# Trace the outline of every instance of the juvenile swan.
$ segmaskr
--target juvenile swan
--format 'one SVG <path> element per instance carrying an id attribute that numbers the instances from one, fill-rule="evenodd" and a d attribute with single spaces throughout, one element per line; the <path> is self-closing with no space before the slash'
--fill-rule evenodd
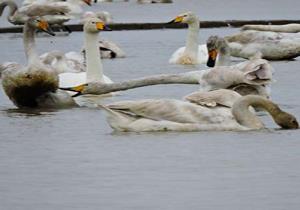
<path id="1" fill-rule="evenodd" d="M 28 63 L 27 66 L 23 67 L 17 64 L 12 65 L 8 65 L 2 74 L 2 83 L 4 91 L 13 103 L 18 107 L 28 107 L 32 108 L 37 107 L 41 107 L 62 108 L 76 105 L 72 98 L 65 92 L 58 90 L 58 77 L 55 71 L 42 63 L 39 58 L 35 50 L 35 43 L 34 39 L 35 33 L 35 29 L 40 29 L 52 35 L 54 35 L 52 31 L 50 31 L 49 26 L 47 22 L 36 17 L 33 17 L 28 19 L 25 23 L 23 31 L 24 47 Z"/>
<path id="2" fill-rule="evenodd" d="M 206 63 L 207 61 L 207 52 L 206 45 L 199 45 L 198 47 L 198 38 L 199 32 L 200 22 L 198 18 L 195 14 L 191 12 L 187 12 L 179 15 L 173 20 L 168 23 L 187 23 L 188 25 L 188 34 L 186 42 L 186 46 L 180 48 L 174 52 L 169 60 L 169 63 L 174 64 L 192 65 Z"/>
<path id="3" fill-rule="evenodd" d="M 214 131 L 233 130 L 255 130 L 264 128 L 262 121 L 253 113 L 249 109 L 250 106 L 262 108 L 269 112 L 274 120 L 280 127 L 288 129 L 297 129 L 299 126 L 295 117 L 290 114 L 283 111 L 273 102 L 260 96 L 248 95 L 249 96 L 244 96 L 236 100 L 231 108 L 223 106 L 217 106 L 209 107 L 172 99 L 153 99 L 134 101 L 126 101 L 110 104 L 106 106 L 102 106 L 108 115 L 108 122 L 113 129 L 119 131 L 147 132 L 152 131 L 201 131 L 210 130 Z"/>
<path id="4" fill-rule="evenodd" d="M 221 66 L 229 66 L 231 62 L 230 57 L 230 50 L 229 46 L 227 42 L 224 38 L 216 36 L 210 36 L 208 39 L 206 44 L 208 53 L 208 58 L 207 65 L 208 67 Z"/>
<path id="5" fill-rule="evenodd" d="M 224 38 L 229 42 L 229 46 L 231 51 L 231 56 L 244 58 L 249 59 L 257 54 L 261 54 L 261 58 L 269 60 L 281 60 L 292 59 L 300 55 L 300 33 L 280 33 L 265 31 L 246 30 L 236 34 L 228 36 Z"/>

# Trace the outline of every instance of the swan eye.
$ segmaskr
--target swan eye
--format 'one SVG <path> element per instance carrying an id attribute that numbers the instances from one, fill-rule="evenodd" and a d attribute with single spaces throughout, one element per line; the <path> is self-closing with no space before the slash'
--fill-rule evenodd
<path id="1" fill-rule="evenodd" d="M 93 21 L 92 24 L 96 24 L 97 23 Z"/>

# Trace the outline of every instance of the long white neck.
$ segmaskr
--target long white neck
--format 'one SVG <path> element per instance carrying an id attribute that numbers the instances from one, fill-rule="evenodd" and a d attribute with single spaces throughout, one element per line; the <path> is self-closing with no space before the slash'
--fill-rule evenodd
<path id="1" fill-rule="evenodd" d="M 260 96 L 253 95 L 249 95 L 243 97 L 235 102 L 232 108 L 232 113 L 236 120 L 242 125 L 250 128 L 259 129 L 264 127 L 263 123 L 260 120 L 257 116 L 249 111 L 249 107 L 252 106 L 256 108 L 262 108 L 264 109 L 271 114 L 272 118 L 276 121 L 276 116 L 281 112 L 282 112 L 278 106 L 269 100 Z"/>
<path id="2" fill-rule="evenodd" d="M 86 57 L 87 73 L 86 75 L 87 83 L 94 82 L 104 82 L 103 75 L 103 66 L 101 60 L 100 52 L 98 46 L 98 33 L 93 33 L 85 32 L 85 41 Z"/>
<path id="3" fill-rule="evenodd" d="M 230 49 L 227 43 L 224 41 L 225 43 L 220 48 L 219 50 L 218 48 L 219 53 L 218 51 L 218 56 L 216 64 L 216 66 L 229 66 L 231 62 L 231 58 Z"/>
<path id="4" fill-rule="evenodd" d="M 194 22 L 189 24 L 188 27 L 188 34 L 186 42 L 186 47 L 185 52 L 193 55 L 196 56 L 198 55 L 198 44 L 199 26 L 199 20 L 197 20 Z"/>
<path id="5" fill-rule="evenodd" d="M 34 28 L 27 23 L 26 22 L 23 28 L 23 40 L 24 48 L 27 59 L 29 65 L 34 63 L 39 62 L 39 58 L 35 48 L 35 28 Z"/>

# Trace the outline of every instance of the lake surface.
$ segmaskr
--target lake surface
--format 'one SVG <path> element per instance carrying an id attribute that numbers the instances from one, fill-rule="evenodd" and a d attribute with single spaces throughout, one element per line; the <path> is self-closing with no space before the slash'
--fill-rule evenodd
<path id="1" fill-rule="evenodd" d="M 300 182 L 300 130 L 279 130 L 267 115 L 261 116 L 269 130 L 245 132 L 146 133 L 142 134 L 113 132 L 106 122 L 104 113 L 97 108 L 85 107 L 64 110 L 42 111 L 23 111 L 16 108 L 0 88 L 0 209 L 61 210 L 82 209 L 89 210 L 98 209 L 121 210 L 162 209 L 166 210 L 199 209 L 238 209 L 249 210 L 282 209 L 299 210 Z M 105 32 L 100 36 L 118 42 L 129 56 L 125 59 L 105 60 L 104 65 L 105 74 L 115 81 L 120 81 L 154 74 L 183 72 L 199 69 L 205 69 L 205 66 L 189 67 L 169 65 L 168 60 L 173 51 L 184 44 L 186 30 L 153 30 L 151 31 L 127 31 Z M 276 81 L 272 88 L 272 97 L 282 108 L 300 118 L 299 58 L 294 61 L 272 62 L 275 72 Z M 142 88 L 128 91 L 112 98 L 104 99 L 101 103 L 130 99 L 157 98 L 180 98 L 198 88 L 194 85 L 168 85 Z M 79 50 L 83 42 L 82 33 L 73 33 L 69 36 L 43 37 L 37 39 L 37 45 L 40 53 L 56 49 L 66 51 Z M 21 35 L 0 34 L 0 63 L 7 61 L 25 62 Z M 210 29 L 201 31 L 199 41 L 203 44 L 209 35 L 217 34 L 222 36 L 236 32 L 238 29 Z"/>

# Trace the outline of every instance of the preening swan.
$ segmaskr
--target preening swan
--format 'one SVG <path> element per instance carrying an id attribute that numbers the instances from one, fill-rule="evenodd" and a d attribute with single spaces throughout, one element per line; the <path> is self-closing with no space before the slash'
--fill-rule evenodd
<path id="1" fill-rule="evenodd" d="M 102 64 L 99 50 L 97 46 L 98 40 L 98 35 L 100 31 L 105 30 L 109 30 L 101 20 L 92 16 L 91 18 L 87 19 L 84 25 L 84 36 L 85 40 L 84 43 L 86 50 L 86 68 L 87 68 L 86 72 L 76 73 L 65 73 L 59 74 L 59 86 L 63 88 L 72 86 L 71 87 L 88 83 L 96 82 L 103 83 L 113 83 L 110 79 L 103 74 L 103 66 Z"/>
<path id="2" fill-rule="evenodd" d="M 207 53 L 206 45 L 199 45 L 198 47 L 198 38 L 199 32 L 200 22 L 198 18 L 195 14 L 191 12 L 187 12 L 179 15 L 173 20 L 169 23 L 187 23 L 188 25 L 188 34 L 186 42 L 186 46 L 180 48 L 174 52 L 169 60 L 169 63 L 174 64 L 185 64 L 192 65 L 206 63 L 208 58 Z"/>
<path id="3" fill-rule="evenodd" d="M 28 19 L 25 23 L 23 31 L 24 47 L 28 62 L 27 66 L 23 67 L 17 64 L 12 65 L 8 65 L 6 69 L 2 73 L 2 83 L 4 91 L 14 104 L 19 107 L 36 107 L 61 108 L 73 106 L 76 106 L 74 100 L 65 92 L 58 90 L 58 77 L 55 71 L 42 63 L 39 58 L 35 50 L 35 43 L 34 38 L 36 29 L 42 30 L 52 35 L 54 35 L 52 31 L 51 32 L 47 22 L 37 17 L 33 17 Z"/>
<path id="4" fill-rule="evenodd" d="M 292 23 L 294 24 L 276 25 L 245 25 L 240 29 L 243 30 L 249 30 L 266 31 L 281 32 L 292 33 L 296 33 L 300 32 L 300 24 Z"/>
<path id="5" fill-rule="evenodd" d="M 233 130 L 253 130 L 265 128 L 262 121 L 253 113 L 249 109 L 250 106 L 262 108 L 269 112 L 275 121 L 280 127 L 288 129 L 297 129 L 299 126 L 295 117 L 290 114 L 283 111 L 273 102 L 260 96 L 249 95 L 237 98 L 230 107 L 219 105 L 216 101 L 214 106 L 197 105 L 192 103 L 173 99 L 150 99 L 135 101 L 128 101 L 118 102 L 104 106 L 102 106 L 108 115 L 108 122 L 113 129 L 119 131 L 147 132 L 154 131 L 203 131 L 210 130 L 214 131 Z M 209 101 L 219 100 L 218 98 L 210 97 Z M 208 97 L 210 92 L 208 92 L 203 98 Z M 229 90 L 221 94 L 228 94 Z"/>
<path id="6" fill-rule="evenodd" d="M 110 84 L 105 84 L 97 82 L 94 82 L 74 87 L 64 88 L 66 90 L 77 92 L 78 95 L 83 94 L 94 94 L 98 95 L 141 87 L 153 85 L 168 84 L 196 84 L 200 85 L 200 89 L 206 91 L 224 88 L 234 88 L 241 85 L 248 86 L 256 90 L 258 88 L 257 93 L 263 93 L 263 96 L 268 96 L 269 92 L 267 90 L 263 91 L 266 87 L 264 87 L 272 82 L 272 73 L 273 69 L 267 60 L 259 59 L 254 59 L 231 66 L 220 66 L 210 69 L 198 71 L 194 71 L 177 74 L 169 74 L 155 75 L 138 79 L 129 80 L 122 82 Z M 236 89 L 238 92 L 239 88 Z"/>
<path id="7" fill-rule="evenodd" d="M 260 53 L 262 58 L 269 60 L 279 60 L 292 59 L 300 55 L 300 33 L 286 33 L 266 32 L 250 30 L 246 30 L 234 35 L 228 36 L 224 38 L 229 42 L 231 56 L 240 57 L 244 58 L 249 59 L 254 56 L 258 53 Z"/>

